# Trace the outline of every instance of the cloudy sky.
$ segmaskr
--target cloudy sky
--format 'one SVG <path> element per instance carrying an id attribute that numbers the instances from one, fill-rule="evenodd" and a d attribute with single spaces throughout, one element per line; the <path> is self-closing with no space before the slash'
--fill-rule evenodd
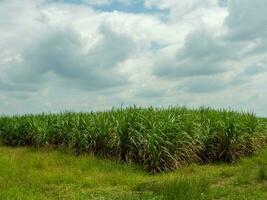
<path id="1" fill-rule="evenodd" d="M 253 111 L 262 116 L 267 116 L 267 4 L 265 0 L 132 0 L 0 0 L 0 114 L 55 112 L 66 110 L 83 111 L 108 109 L 114 106 L 127 105 L 154 106 L 185 105 L 190 107 L 203 106 L 211 106 L 217 108 L 232 108 Z"/>

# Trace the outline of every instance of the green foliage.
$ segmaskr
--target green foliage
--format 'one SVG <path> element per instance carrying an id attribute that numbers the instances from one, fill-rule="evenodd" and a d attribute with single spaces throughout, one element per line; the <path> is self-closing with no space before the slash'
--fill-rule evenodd
<path id="1" fill-rule="evenodd" d="M 267 175 L 266 168 L 265 164 L 261 163 L 260 165 L 259 163 L 258 170 L 258 175 L 257 173 L 258 177 L 258 178 L 260 181 L 267 180 Z"/>
<path id="2" fill-rule="evenodd" d="M 57 114 L 28 115 L 8 117 L 4 116 L 0 118 L 0 142 L 7 145 L 16 146 L 41 146 L 48 145 L 66 148 L 76 153 L 91 153 L 101 156 L 127 162 L 132 162 L 140 164 L 147 170 L 153 173 L 173 170 L 184 165 L 194 162 L 207 162 L 222 161 L 233 162 L 242 156 L 252 154 L 255 149 L 253 139 L 261 124 L 254 114 L 248 113 L 241 113 L 228 110 L 216 110 L 208 108 L 191 109 L 176 107 L 171 107 L 166 109 L 129 107 L 125 109 L 114 109 L 106 112 L 74 113 L 68 112 Z"/>
<path id="3" fill-rule="evenodd" d="M 63 150 L 54 150 L 46 147 L 38 148 L 10 147 L 0 146 L 0 199 L 7 200 L 53 200 L 57 199 L 64 200 L 98 200 L 102 199 L 111 200 L 168 200 L 166 199 L 179 200 L 210 200 L 217 199 L 226 200 L 253 199 L 251 200 L 267 199 L 266 180 L 260 180 L 258 164 L 267 165 L 267 149 L 265 148 L 258 152 L 254 156 L 242 158 L 237 163 L 233 164 L 220 163 L 216 164 L 193 164 L 168 173 L 160 173 L 153 175 L 147 173 L 138 166 L 133 164 L 120 163 L 105 159 L 100 159 L 91 155 L 76 155 L 64 152 Z"/>
<path id="4" fill-rule="evenodd" d="M 155 182 L 143 183 L 135 187 L 135 190 L 142 193 L 142 192 L 146 192 L 148 191 L 152 192 L 156 194 L 161 198 L 158 199 L 165 200 L 171 200 L 175 199 L 184 200 L 201 200 L 208 199 L 209 191 L 209 183 L 207 180 L 201 179 L 203 180 L 184 178 L 186 177 L 182 177 L 171 180 L 160 182 Z"/>

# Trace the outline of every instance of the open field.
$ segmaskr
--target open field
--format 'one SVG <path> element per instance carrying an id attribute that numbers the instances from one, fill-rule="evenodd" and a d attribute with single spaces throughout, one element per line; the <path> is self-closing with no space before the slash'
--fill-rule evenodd
<path id="1" fill-rule="evenodd" d="M 173 172 L 151 175 L 138 167 L 134 165 L 117 163 L 112 161 L 99 159 L 93 156 L 76 156 L 60 151 L 46 149 L 22 148 L 0 147 L 0 199 L 7 200 L 56 199 L 75 199 L 79 200 L 86 199 L 111 199 L 130 200 L 152 199 L 156 200 L 163 199 L 179 199 L 183 200 L 214 199 L 225 199 L 234 200 L 236 199 L 263 200 L 267 199 L 267 149 L 265 148 L 251 158 L 243 158 L 235 164 L 211 164 L 203 165 L 193 164 L 189 166 L 181 168 Z"/>
<path id="2" fill-rule="evenodd" d="M 192 163 L 205 163 L 222 161 L 229 162 L 234 162 L 243 156 L 252 155 L 255 150 L 261 146 L 264 142 L 266 124 L 264 120 L 258 118 L 252 113 L 237 112 L 229 110 L 216 110 L 208 108 L 190 109 L 177 107 L 173 107 L 165 109 L 149 108 L 140 108 L 135 107 L 124 109 L 115 109 L 106 112 L 86 113 L 70 113 L 31 115 L 8 117 L 0 117 L 0 140 L 3 144 L 11 146 L 52 146 L 66 149 L 77 154 L 89 153 L 104 158 L 138 164 L 151 173 L 174 170 L 182 166 Z"/>
<path id="3" fill-rule="evenodd" d="M 153 108 L 141 109 L 143 108 L 133 108 L 112 110 L 107 112 L 87 113 L 69 113 L 15 116 L 11 117 L 0 116 L 0 200 L 49 199 L 79 199 L 158 200 L 170 200 L 179 199 L 184 200 L 229 199 L 267 199 L 267 138 L 266 119 L 258 118 L 253 114 L 226 110 L 215 110 L 207 108 L 192 109 L 180 108 L 157 109 Z"/>

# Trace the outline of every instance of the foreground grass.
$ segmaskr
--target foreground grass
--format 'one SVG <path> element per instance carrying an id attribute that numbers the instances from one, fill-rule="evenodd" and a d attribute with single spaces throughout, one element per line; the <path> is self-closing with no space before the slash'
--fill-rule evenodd
<path id="1" fill-rule="evenodd" d="M 129 199 L 133 200 L 142 199 L 152 199 L 156 200 L 161 199 L 231 199 L 267 199 L 267 148 L 264 149 L 252 157 L 242 159 L 238 162 L 234 164 L 213 164 L 201 165 L 193 164 L 182 168 L 170 173 L 158 174 L 153 176 L 143 171 L 142 169 L 135 165 L 117 163 L 109 160 L 101 160 L 93 156 L 76 156 L 56 150 L 27 148 L 13 148 L 0 146 L 0 199 L 22 199 L 97 199 Z"/>

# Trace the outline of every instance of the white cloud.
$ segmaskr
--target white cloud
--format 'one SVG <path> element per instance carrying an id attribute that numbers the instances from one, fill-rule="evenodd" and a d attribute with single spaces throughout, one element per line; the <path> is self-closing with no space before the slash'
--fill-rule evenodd
<path id="1" fill-rule="evenodd" d="M 83 2 L 93 5 L 102 5 L 111 3 L 112 0 L 82 0 Z"/>
<path id="2" fill-rule="evenodd" d="M 84 4 L 75 4 L 47 2 L 43 0 L 26 0 L 22 2 L 17 0 L 5 0 L 0 2 L 0 98 L 1 102 L 0 112 L 4 113 L 54 111 L 69 109 L 77 110 L 106 109 L 123 103 L 127 105 L 135 104 L 142 105 L 208 105 L 218 107 L 232 107 L 253 110 L 262 115 L 267 115 L 265 103 L 267 99 L 265 94 L 266 86 L 267 56 L 266 6 L 263 0 L 228 0 L 229 7 L 221 7 L 216 0 L 191 0 L 187 1 L 161 0 L 145 0 L 144 3 L 149 12 L 156 8 L 163 13 L 146 12 L 137 14 L 122 12 L 102 12 L 101 9 L 94 10 L 94 6 L 109 5 L 113 0 L 88 1 Z M 117 1 L 131 6 L 131 1 Z"/>
<path id="3" fill-rule="evenodd" d="M 229 0 L 229 15 L 226 20 L 226 24 L 229 29 L 229 37 L 235 40 L 252 40 L 264 37 L 265 40 L 267 37 L 267 28 L 266 23 L 267 19 L 266 10 L 266 0 L 258 0 L 254 1 L 246 0 Z"/>
<path id="4" fill-rule="evenodd" d="M 124 4 L 128 4 L 128 5 L 132 2 L 129 0 L 81 0 L 85 3 L 86 3 L 90 5 L 94 5 L 99 6 L 106 5 L 110 4 L 114 2 L 118 2 Z"/>

